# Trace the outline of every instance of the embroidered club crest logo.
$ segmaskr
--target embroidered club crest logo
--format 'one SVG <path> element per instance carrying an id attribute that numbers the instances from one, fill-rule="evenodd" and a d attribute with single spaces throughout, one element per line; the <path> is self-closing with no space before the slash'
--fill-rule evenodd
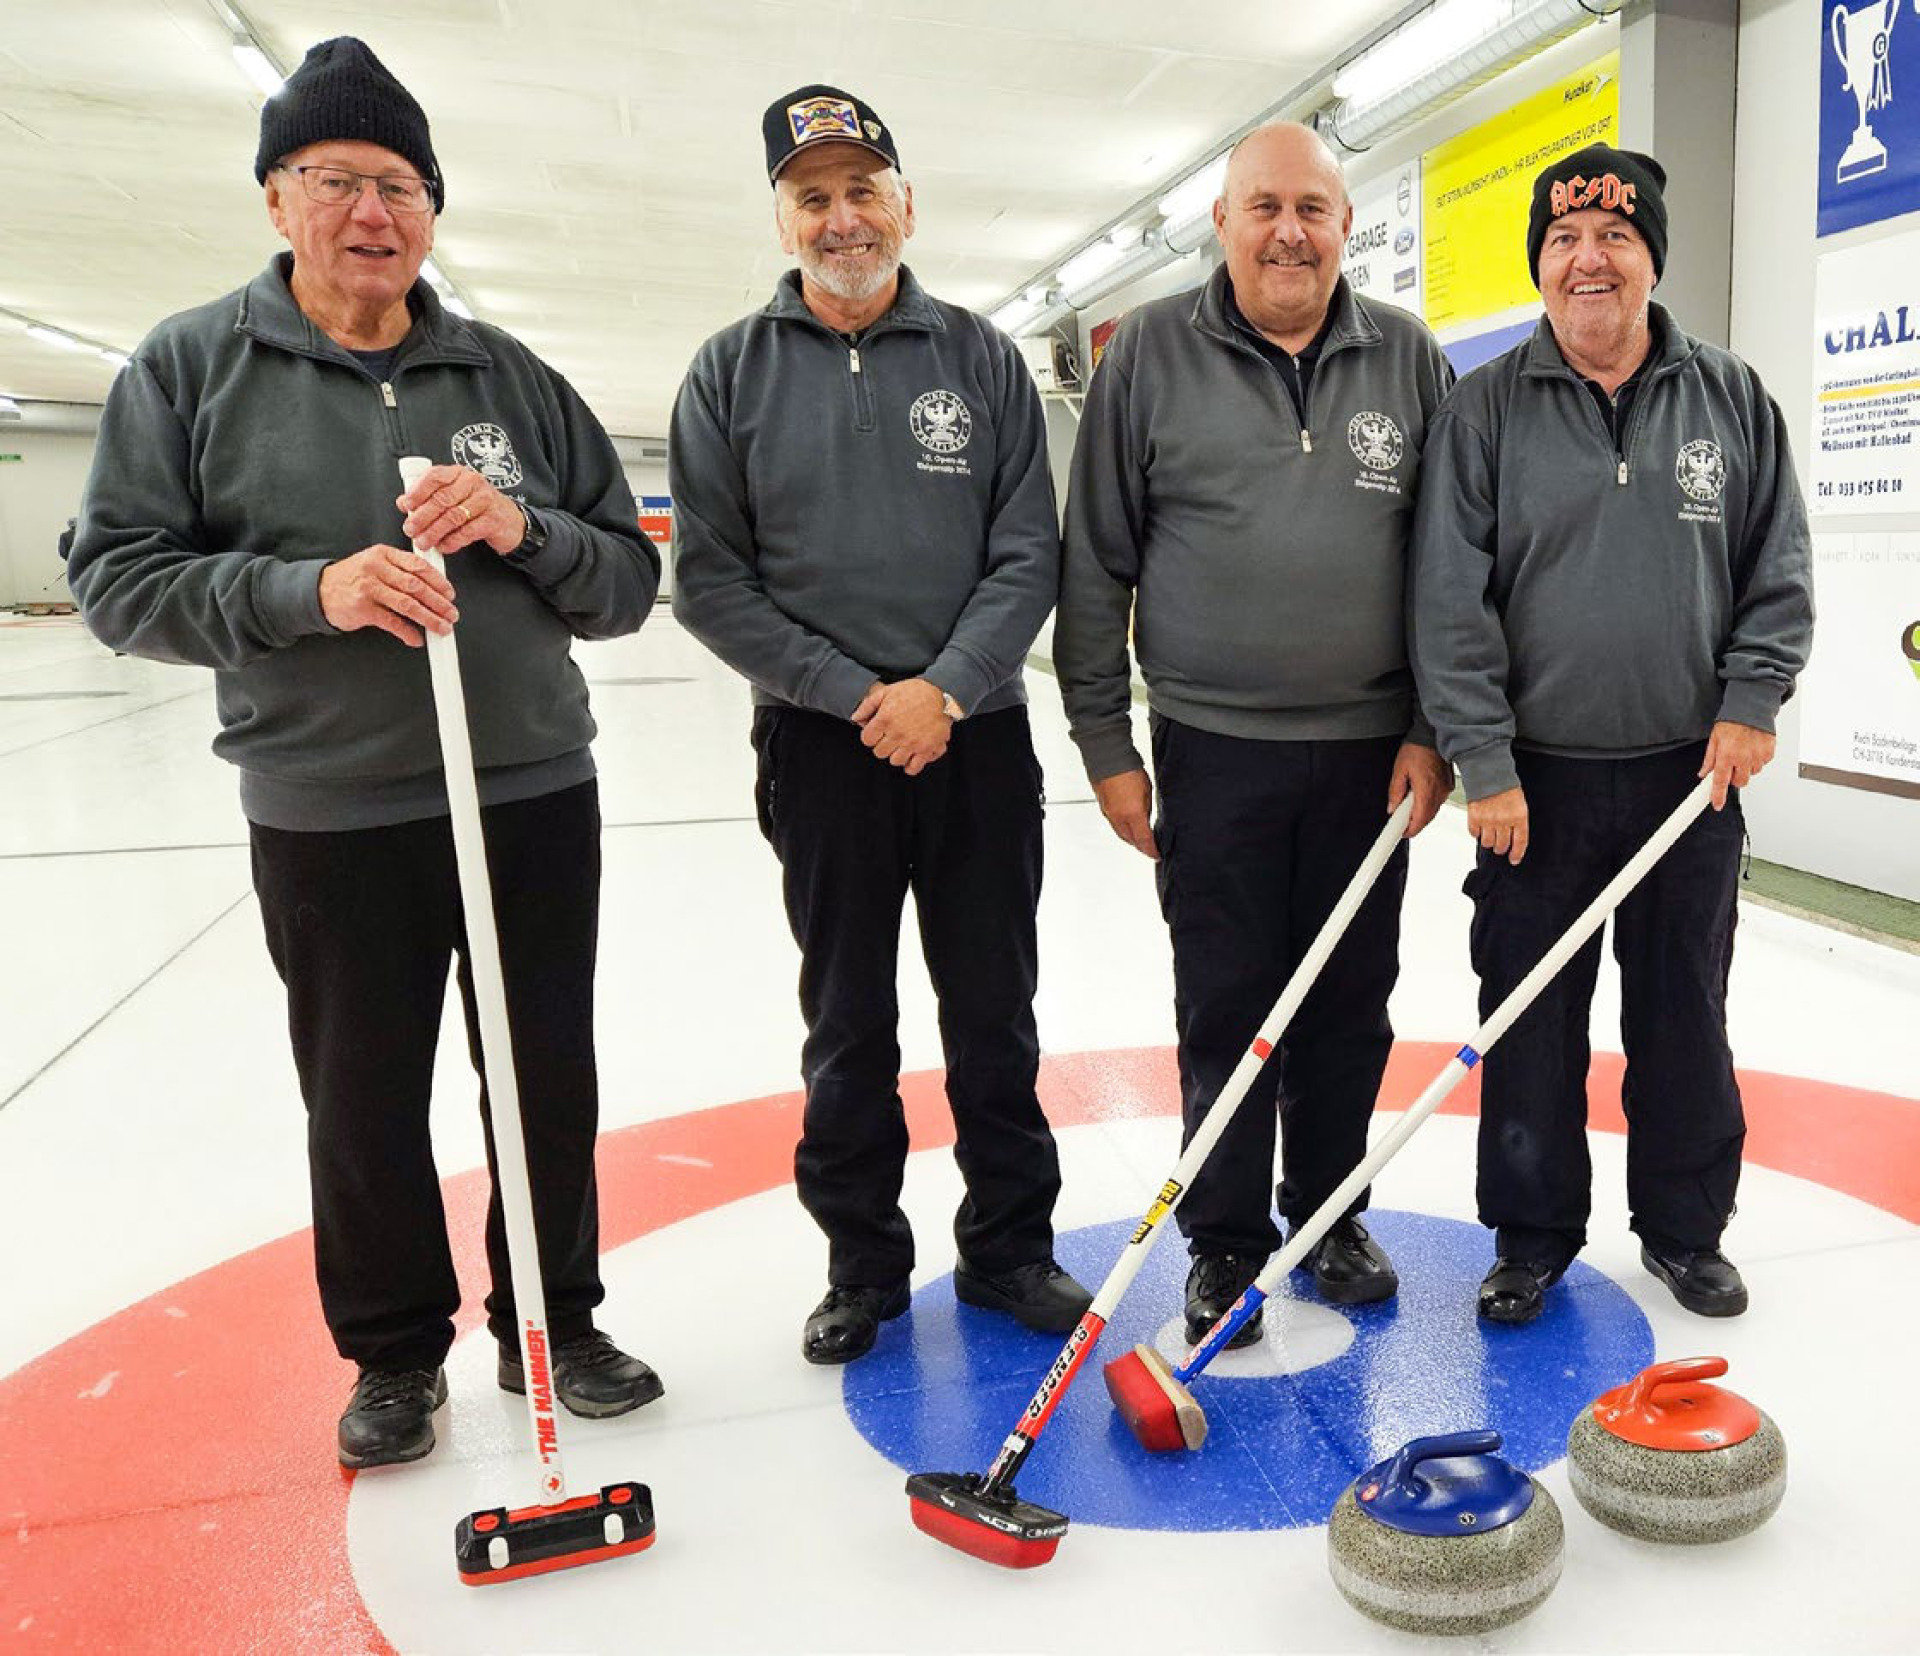
<path id="1" fill-rule="evenodd" d="M 864 129 L 868 138 L 877 141 L 881 138 L 883 128 L 878 121 L 869 119 L 862 123 Z"/>
<path id="2" fill-rule="evenodd" d="M 1350 420 L 1347 432 L 1350 448 L 1362 465 L 1375 472 L 1390 472 L 1397 466 L 1404 452 L 1404 437 L 1392 418 L 1380 412 L 1362 410 Z"/>
<path id="3" fill-rule="evenodd" d="M 454 463 L 475 469 L 494 488 L 504 490 L 519 486 L 523 473 L 508 436 L 500 426 L 489 423 L 468 425 L 455 433 L 451 443 Z"/>
<path id="4" fill-rule="evenodd" d="M 913 435 L 926 448 L 935 454 L 952 455 L 965 448 L 971 437 L 971 416 L 966 404 L 958 395 L 947 390 L 937 389 L 922 394 L 911 406 L 909 418 Z"/>
<path id="5" fill-rule="evenodd" d="M 1695 440 L 1685 444 L 1677 451 L 1675 476 L 1684 493 L 1693 501 L 1704 504 L 1718 500 L 1726 481 L 1726 468 L 1721 447 L 1711 440 Z"/>
<path id="6" fill-rule="evenodd" d="M 795 145 L 826 138 L 860 139 L 860 125 L 852 103 L 844 99 L 815 97 L 789 105 L 786 112 Z"/>

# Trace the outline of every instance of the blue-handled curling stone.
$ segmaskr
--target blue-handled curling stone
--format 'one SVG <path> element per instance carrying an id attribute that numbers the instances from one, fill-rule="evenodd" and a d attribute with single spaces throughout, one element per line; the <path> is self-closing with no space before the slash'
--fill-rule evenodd
<path id="1" fill-rule="evenodd" d="M 1496 1454 L 1503 1440 L 1497 1431 L 1484 1430 L 1415 1439 L 1355 1480 L 1339 1498 L 1329 1522 L 1329 1567 L 1338 1590 L 1356 1609 L 1389 1626 L 1426 1635 L 1487 1632 L 1519 1620 L 1543 1602 L 1561 1576 L 1565 1532 L 1557 1505 L 1540 1483 Z"/>

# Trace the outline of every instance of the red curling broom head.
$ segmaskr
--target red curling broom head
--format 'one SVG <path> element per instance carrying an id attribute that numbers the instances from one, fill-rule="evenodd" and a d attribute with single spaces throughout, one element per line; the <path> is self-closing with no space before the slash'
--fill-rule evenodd
<path id="1" fill-rule="evenodd" d="M 515 1510 L 496 1508 L 472 1513 L 455 1527 L 456 1561 L 462 1580 L 469 1585 L 486 1585 L 596 1562 L 646 1549 L 655 1540 L 655 1522 L 650 1490 L 646 1484 L 627 1482 L 603 1487 L 600 1492 L 549 1506 L 536 1506 Z"/>
<path id="2" fill-rule="evenodd" d="M 1009 1569 L 1033 1568 L 1051 1561 L 1070 1523 L 1065 1515 L 1018 1499 L 1011 1488 L 991 1495 L 980 1494 L 981 1477 L 971 1473 L 921 1473 L 910 1476 L 906 1484 L 913 1521 L 919 1529 L 945 1544 L 984 1561 Z"/>
<path id="3" fill-rule="evenodd" d="M 1208 1434 L 1206 1416 L 1185 1385 L 1176 1379 L 1170 1365 L 1158 1351 L 1139 1344 L 1132 1351 L 1104 1365 L 1103 1375 L 1111 1400 L 1131 1433 L 1148 1452 L 1159 1453 L 1199 1450 Z"/>

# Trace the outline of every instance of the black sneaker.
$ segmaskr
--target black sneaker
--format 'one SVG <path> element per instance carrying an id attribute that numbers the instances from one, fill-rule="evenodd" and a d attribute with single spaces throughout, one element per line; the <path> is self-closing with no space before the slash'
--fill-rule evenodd
<path id="1" fill-rule="evenodd" d="M 1346 1305 L 1377 1303 L 1397 1294 L 1398 1277 L 1388 1257 L 1356 1216 L 1346 1216 L 1335 1222 L 1317 1244 L 1310 1250 L 1295 1269 L 1311 1270 L 1320 1296 L 1328 1303 Z"/>
<path id="2" fill-rule="evenodd" d="M 583 1418 L 607 1418 L 630 1412 L 662 1396 L 664 1385 L 648 1364 L 621 1351 L 607 1334 L 595 1329 L 553 1347 L 551 1357 L 555 1393 L 568 1412 Z M 524 1396 L 526 1385 L 520 1350 L 501 1347 L 496 1379 L 501 1390 Z"/>
<path id="3" fill-rule="evenodd" d="M 1023 1326 L 1039 1332 L 1064 1334 L 1073 1330 L 1092 1302 L 1092 1295 L 1051 1257 L 996 1274 L 979 1271 L 962 1262 L 957 1264 L 953 1277 L 956 1297 L 961 1303 L 1009 1314 Z"/>
<path id="4" fill-rule="evenodd" d="M 1489 1321 L 1512 1325 L 1523 1325 L 1535 1320 L 1544 1309 L 1546 1291 L 1564 1275 L 1564 1267 L 1548 1266 L 1527 1260 L 1499 1257 L 1480 1285 L 1477 1302 L 1478 1315 Z"/>
<path id="5" fill-rule="evenodd" d="M 905 1279 L 887 1288 L 834 1284 L 809 1316 L 803 1331 L 802 1354 L 809 1363 L 830 1366 L 848 1363 L 870 1351 L 877 1338 L 879 1322 L 901 1316 L 911 1305 L 910 1284 Z"/>
<path id="6" fill-rule="evenodd" d="M 432 1417 L 435 1410 L 446 1402 L 448 1394 L 444 1370 L 364 1368 L 360 1372 L 346 1412 L 339 1419 L 337 1433 L 338 1456 L 341 1466 L 355 1469 L 415 1461 L 430 1453 L 436 1442 Z"/>
<path id="7" fill-rule="evenodd" d="M 1643 1239 L 1640 1259 L 1647 1270 L 1666 1284 L 1679 1304 L 1700 1316 L 1727 1317 L 1741 1315 L 1748 1308 L 1748 1292 L 1739 1271 L 1718 1249 L 1657 1251 Z"/>
<path id="8" fill-rule="evenodd" d="M 1261 1257 L 1230 1253 L 1194 1255 L 1186 1285 L 1185 1330 L 1189 1345 L 1198 1343 L 1257 1278 L 1265 1262 Z M 1227 1343 L 1230 1350 L 1251 1345 L 1261 1338 L 1264 1319 L 1264 1304 L 1253 1313 Z"/>

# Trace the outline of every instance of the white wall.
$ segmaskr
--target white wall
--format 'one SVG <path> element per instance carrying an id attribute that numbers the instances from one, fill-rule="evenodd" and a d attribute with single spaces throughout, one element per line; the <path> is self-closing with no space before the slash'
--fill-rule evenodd
<path id="1" fill-rule="evenodd" d="M 68 600 L 63 568 L 55 543 L 67 520 L 77 514 L 79 499 L 91 461 L 93 445 L 91 434 L 34 431 L 11 422 L 0 425 L 0 454 L 21 454 L 20 462 L 0 462 L 0 607 L 32 602 Z"/>
<path id="2" fill-rule="evenodd" d="M 1749 0 L 1743 9 L 1739 38 L 1739 117 L 1736 123 L 1732 348 L 1755 366 L 1784 412 L 1805 484 L 1813 418 L 1815 260 L 1818 252 L 1916 228 L 1913 214 L 1821 240 L 1816 237 L 1819 54 L 1826 0 Z M 1778 759 L 1744 802 L 1755 852 L 1764 858 L 1912 900 L 1920 900 L 1920 802 L 1800 779 L 1798 703 L 1790 702 L 1782 715 Z M 1920 513 L 1874 520 L 1880 530 L 1920 530 Z M 1920 96 L 1911 75 L 1903 86 L 1896 66 L 1895 95 Z"/>

